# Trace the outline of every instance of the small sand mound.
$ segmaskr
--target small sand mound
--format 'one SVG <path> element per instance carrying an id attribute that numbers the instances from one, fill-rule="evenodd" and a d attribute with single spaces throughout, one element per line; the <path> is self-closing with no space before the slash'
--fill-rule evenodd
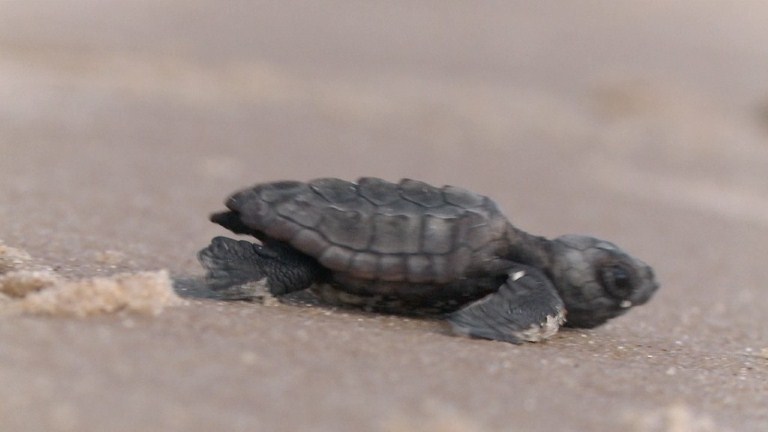
<path id="1" fill-rule="evenodd" d="M 112 313 L 123 310 L 153 315 L 157 315 L 166 307 L 180 304 L 184 301 L 175 293 L 171 279 L 166 270 L 119 274 L 107 277 L 97 277 L 74 280 L 66 280 L 50 269 L 32 264 L 32 258 L 24 251 L 0 245 L 0 304 L 3 310 L 30 313 L 84 317 L 99 314 Z"/>
<path id="2" fill-rule="evenodd" d="M 0 240 L 0 274 L 5 273 L 25 266 L 33 260 L 26 251 L 6 246 Z"/>
<path id="3" fill-rule="evenodd" d="M 636 412 L 630 413 L 625 416 L 629 427 L 628 431 L 643 432 L 726 432 L 731 430 L 716 425 L 713 419 L 705 414 L 695 412 L 693 409 L 683 402 L 677 402 L 655 410 L 644 412 Z"/>
<path id="4" fill-rule="evenodd" d="M 766 359 L 768 359 L 768 347 L 761 349 L 758 354 L 759 357 Z"/>
<path id="5" fill-rule="evenodd" d="M 16 270 L 0 275 L 0 292 L 12 298 L 22 298 L 31 293 L 36 292 L 60 283 L 64 281 L 58 275 L 49 270 Z"/>
<path id="6" fill-rule="evenodd" d="M 159 314 L 165 307 L 179 304 L 183 301 L 175 294 L 167 271 L 162 271 L 119 274 L 109 277 L 100 277 L 57 283 L 45 289 L 30 293 L 21 300 L 20 307 L 24 312 L 63 315 L 72 315 L 81 317 L 125 310 L 154 315 Z"/>
<path id="7" fill-rule="evenodd" d="M 383 432 L 478 432 L 484 429 L 466 414 L 451 406 L 440 403 L 432 400 L 427 400 L 422 406 L 419 413 L 415 416 L 406 414 L 396 415 L 388 419 L 382 426 L 380 430 Z"/>

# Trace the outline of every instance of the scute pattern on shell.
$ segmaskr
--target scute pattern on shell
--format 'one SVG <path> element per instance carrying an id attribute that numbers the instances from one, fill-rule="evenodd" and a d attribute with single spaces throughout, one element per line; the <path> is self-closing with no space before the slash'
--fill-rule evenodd
<path id="1" fill-rule="evenodd" d="M 360 279 L 369 280 L 446 283 L 462 275 L 471 262 L 473 253 L 497 240 L 503 235 L 506 221 L 492 201 L 486 197 L 452 186 L 437 188 L 422 182 L 406 179 L 397 184 L 374 178 L 361 178 L 355 183 L 329 178 L 314 180 L 308 183 L 294 182 L 278 182 L 259 185 L 236 193 L 227 202 L 228 207 L 239 214 L 244 224 L 272 238 L 287 242 L 295 248 L 315 258 L 328 269 Z"/>

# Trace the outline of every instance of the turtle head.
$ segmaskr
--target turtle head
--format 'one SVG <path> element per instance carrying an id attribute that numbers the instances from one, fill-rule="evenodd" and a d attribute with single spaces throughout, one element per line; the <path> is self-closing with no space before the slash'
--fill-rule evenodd
<path id="1" fill-rule="evenodd" d="M 626 253 L 612 243 L 591 237 L 578 235 L 564 235 L 553 240 L 550 271 L 554 283 L 566 307 L 568 326 L 589 328 L 598 326 L 610 319 L 623 314 L 631 307 L 646 303 L 659 287 L 651 267 Z"/>

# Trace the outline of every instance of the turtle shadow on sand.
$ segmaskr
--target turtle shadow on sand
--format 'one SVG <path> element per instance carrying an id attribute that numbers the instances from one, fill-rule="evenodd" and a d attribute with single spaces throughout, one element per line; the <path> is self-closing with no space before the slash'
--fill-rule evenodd
<path id="1" fill-rule="evenodd" d="M 651 267 L 607 241 L 580 235 L 566 235 L 551 239 L 529 234 L 512 225 L 491 199 L 456 187 L 434 187 L 423 182 L 406 179 L 394 184 L 377 178 L 362 178 L 354 183 L 328 177 L 307 182 L 288 181 L 260 184 L 235 193 L 225 202 L 228 210 L 211 215 L 211 220 L 237 234 L 254 236 L 259 243 L 216 236 L 197 256 L 208 274 L 203 278 L 176 278 L 174 286 L 180 296 L 212 299 L 263 301 L 310 291 L 324 304 L 357 307 L 367 311 L 443 317 L 450 323 L 455 334 L 517 343 L 547 339 L 563 325 L 592 328 L 647 302 L 659 287 Z"/>

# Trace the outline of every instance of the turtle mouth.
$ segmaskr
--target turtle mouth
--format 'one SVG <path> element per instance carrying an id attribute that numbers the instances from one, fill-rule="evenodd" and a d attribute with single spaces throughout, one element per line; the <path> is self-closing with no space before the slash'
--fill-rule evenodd
<path id="1" fill-rule="evenodd" d="M 629 298 L 622 300 L 617 306 L 623 309 L 628 309 L 632 307 L 643 305 L 650 301 L 650 300 L 661 285 L 656 280 L 651 280 L 644 284 L 632 294 Z"/>

